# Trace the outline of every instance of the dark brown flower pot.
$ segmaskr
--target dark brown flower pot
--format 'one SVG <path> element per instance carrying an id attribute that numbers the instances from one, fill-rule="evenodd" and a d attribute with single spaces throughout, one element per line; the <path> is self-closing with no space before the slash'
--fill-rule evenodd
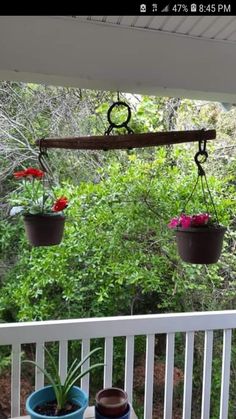
<path id="1" fill-rule="evenodd" d="M 207 227 L 195 227 L 185 229 L 179 227 L 175 229 L 178 249 L 179 254 L 183 261 L 190 263 L 199 264 L 209 264 L 216 263 L 220 256 L 222 248 L 223 243 L 223 239 L 226 229 L 225 227 L 221 226 L 209 226 Z"/>
<path id="2" fill-rule="evenodd" d="M 121 417 L 126 413 L 128 405 L 128 397 L 127 393 L 123 390 L 119 388 L 111 387 L 112 388 L 107 388 L 99 391 L 96 395 L 96 408 L 100 414 L 104 417 L 114 418 Z"/>
<path id="3" fill-rule="evenodd" d="M 60 243 L 62 239 L 63 235 L 65 221 L 65 217 L 61 215 L 40 215 L 42 214 L 34 215 L 29 215 L 24 215 L 24 222 L 26 234 L 31 245 L 34 246 L 47 246 L 56 245 Z"/>

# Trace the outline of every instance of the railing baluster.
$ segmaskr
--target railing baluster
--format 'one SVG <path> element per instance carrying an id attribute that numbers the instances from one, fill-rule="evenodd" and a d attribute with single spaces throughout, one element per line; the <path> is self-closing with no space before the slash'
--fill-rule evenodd
<path id="1" fill-rule="evenodd" d="M 59 342 L 59 373 L 61 380 L 61 381 L 64 385 L 65 378 L 66 380 L 68 361 L 68 341 L 64 340 Z"/>
<path id="2" fill-rule="evenodd" d="M 165 386 L 164 407 L 164 419 L 172 419 L 172 413 L 173 393 L 173 383 L 174 361 L 174 352 L 175 338 L 175 334 L 173 333 L 168 333 L 166 337 L 166 357 L 165 378 Z"/>
<path id="3" fill-rule="evenodd" d="M 183 409 L 183 419 L 191 419 L 191 415 L 192 393 L 192 380 L 193 364 L 193 360 L 194 338 L 194 332 L 187 332 L 186 335 L 185 356 L 185 362 L 184 383 L 184 388 Z"/>
<path id="4" fill-rule="evenodd" d="M 20 354 L 21 344 L 29 344 L 40 341 L 36 347 L 36 361 L 43 366 L 44 360 L 43 342 L 59 342 L 59 359 L 60 375 L 63 381 L 66 374 L 67 340 L 83 340 L 82 352 L 86 353 L 89 348 L 89 339 L 105 339 L 104 367 L 104 387 L 112 387 L 113 353 L 113 339 L 126 336 L 125 382 L 124 386 L 129 396 L 129 400 L 132 400 L 134 363 L 134 350 L 135 336 L 146 336 L 146 361 L 144 411 L 143 419 L 151 419 L 152 415 L 153 395 L 153 380 L 155 337 L 155 333 L 163 333 L 167 334 L 164 419 L 170 419 L 173 401 L 174 345 L 174 333 L 186 333 L 185 367 L 183 405 L 183 414 L 182 419 L 191 419 L 194 337 L 194 332 L 205 331 L 203 383 L 202 394 L 201 419 L 209 419 L 211 399 L 211 390 L 212 362 L 213 338 L 215 330 L 224 330 L 224 342 L 222 360 L 221 399 L 220 400 L 220 419 L 227 419 L 228 413 L 230 368 L 232 330 L 236 329 L 236 310 L 229 310 L 225 311 L 145 315 L 63 320 L 4 324 L 0 324 L 0 340 L 1 346 L 12 345 L 11 416 L 20 416 Z M 43 374 L 37 369 L 35 379 L 37 389 L 43 386 Z M 89 388 L 89 379 L 82 381 L 83 388 Z"/>
<path id="5" fill-rule="evenodd" d="M 211 385 L 212 363 L 213 338 L 213 331 L 206 331 L 205 333 L 204 354 L 203 377 L 202 398 L 202 402 L 201 419 L 209 419 L 210 415 L 210 405 Z"/>
<path id="6" fill-rule="evenodd" d="M 36 363 L 42 368 L 44 368 L 44 342 L 36 343 Z M 35 390 L 37 390 L 43 387 L 44 385 L 44 375 L 40 369 L 36 367 L 35 368 Z"/>
<path id="7" fill-rule="evenodd" d="M 82 360 L 90 351 L 90 340 L 88 339 L 83 339 L 82 341 L 81 356 Z M 87 374 L 81 379 L 81 387 L 88 395 L 89 393 L 89 382 L 90 376 L 91 375 Z M 81 372 L 83 372 L 87 370 L 89 368 L 90 364 L 90 359 L 89 359 L 82 365 L 81 370 Z"/>
<path id="8" fill-rule="evenodd" d="M 229 392 L 230 374 L 230 370 L 231 350 L 231 346 L 232 330 L 230 329 L 226 329 L 224 330 L 223 341 L 223 346 L 222 365 L 222 369 L 221 390 L 220 413 L 220 419 L 227 419 L 228 417 L 228 406 Z"/>
<path id="9" fill-rule="evenodd" d="M 104 369 L 104 388 L 106 387 L 110 387 L 112 386 L 112 382 L 113 362 L 113 339 L 112 337 L 109 337 L 105 338 L 105 349 L 104 360 L 105 364 Z"/>
<path id="10" fill-rule="evenodd" d="M 151 335 L 147 335 L 146 340 L 146 358 L 145 379 L 145 385 L 144 406 L 144 419 L 148 419 L 152 418 L 153 406 L 153 386 L 154 364 L 154 358 L 155 340 L 155 336 L 156 335 L 152 334 Z"/>
<path id="11" fill-rule="evenodd" d="M 129 401 L 132 406 L 133 390 L 133 375 L 134 355 L 134 336 L 127 336 L 126 339 L 126 345 L 125 366 L 125 391 L 127 392 Z"/>
<path id="12" fill-rule="evenodd" d="M 16 417 L 20 416 L 20 387 L 21 365 L 20 361 L 21 351 L 21 345 L 19 344 L 16 344 L 12 345 L 12 350 L 11 383 L 11 415 L 12 417 Z"/>

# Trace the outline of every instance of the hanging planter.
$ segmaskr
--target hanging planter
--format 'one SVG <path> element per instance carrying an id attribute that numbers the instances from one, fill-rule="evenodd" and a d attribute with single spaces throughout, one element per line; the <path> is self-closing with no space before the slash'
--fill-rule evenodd
<path id="1" fill-rule="evenodd" d="M 179 217 L 172 219 L 168 225 L 169 228 L 174 229 L 176 236 L 177 247 L 181 259 L 186 262 L 196 264 L 212 264 L 217 262 L 220 257 L 222 249 L 224 235 L 226 231 L 226 227 L 220 225 L 216 209 L 208 184 L 205 172 L 200 164 L 206 162 L 208 155 L 206 151 L 206 142 L 204 141 L 203 149 L 200 141 L 199 144 L 199 150 L 195 156 L 195 162 L 198 167 L 198 175 L 197 180 L 189 197 L 184 207 L 185 208 L 191 199 L 195 191 L 200 178 L 204 201 L 208 210 L 207 196 L 208 197 L 213 210 L 214 215 L 210 216 L 209 211 L 205 213 L 190 215 L 185 214 L 185 209 Z M 200 163 L 200 157 L 202 160 Z"/>
<path id="2" fill-rule="evenodd" d="M 28 238 L 29 242 L 32 246 L 50 246 L 60 244 L 63 236 L 65 221 L 65 216 L 61 215 L 57 215 L 39 214 L 33 215 L 29 214 L 24 216 L 24 221 L 25 231 Z"/>
<path id="3" fill-rule="evenodd" d="M 175 230 L 176 236 L 177 245 L 179 254 L 182 260 L 189 263 L 200 264 L 211 264 L 216 263 L 219 259 L 222 250 L 223 240 L 226 228 L 221 226 L 208 226 L 200 228 L 194 227 L 185 229 L 180 227 Z"/>
<path id="4" fill-rule="evenodd" d="M 212 223 L 211 218 L 209 214 L 198 214 L 193 216 L 182 214 L 179 218 L 175 218 L 169 223 L 169 227 L 175 230 L 177 245 L 179 254 L 182 260 L 189 263 L 200 264 L 209 264 L 216 263 L 220 256 L 222 248 L 224 235 L 226 231 L 226 228 L 217 224 Z"/>
<path id="5" fill-rule="evenodd" d="M 63 236 L 65 222 L 65 218 L 63 211 L 68 205 L 68 199 L 62 195 L 60 198 L 55 198 L 53 189 L 47 186 L 45 177 L 46 171 L 34 168 L 29 168 L 24 170 L 14 173 L 14 177 L 22 181 L 22 184 L 18 190 L 18 193 L 13 195 L 11 202 L 18 205 L 11 209 L 10 215 L 23 214 L 25 229 L 29 242 L 33 246 L 48 246 L 60 244 Z"/>

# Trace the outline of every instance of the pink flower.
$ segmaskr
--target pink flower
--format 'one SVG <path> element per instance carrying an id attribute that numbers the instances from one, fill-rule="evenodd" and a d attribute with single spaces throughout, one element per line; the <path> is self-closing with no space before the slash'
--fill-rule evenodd
<path id="1" fill-rule="evenodd" d="M 183 213 L 180 217 L 180 226 L 183 228 L 189 228 L 191 225 L 192 217 L 184 214 Z"/>
<path id="2" fill-rule="evenodd" d="M 194 226 L 199 226 L 206 225 L 208 223 L 209 219 L 209 214 L 205 213 L 206 214 L 202 213 L 204 214 L 200 214 L 194 215 L 192 217 L 192 221 L 191 225 Z"/>
<path id="3" fill-rule="evenodd" d="M 199 214 L 189 215 L 183 214 L 178 218 L 173 218 L 168 225 L 168 227 L 173 229 L 179 227 L 181 227 L 185 229 L 192 227 L 199 227 L 208 225 L 208 224 L 210 220 L 210 215 L 207 213 L 201 213 L 203 214 Z"/>
<path id="4" fill-rule="evenodd" d="M 173 218 L 168 225 L 168 227 L 172 229 L 172 228 L 176 228 L 178 226 L 179 222 L 179 218 Z"/>

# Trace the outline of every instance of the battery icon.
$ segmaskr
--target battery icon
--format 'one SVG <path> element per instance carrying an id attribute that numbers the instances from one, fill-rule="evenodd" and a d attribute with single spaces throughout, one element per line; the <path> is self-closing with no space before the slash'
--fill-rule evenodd
<path id="1" fill-rule="evenodd" d="M 141 4 L 140 7 L 140 12 L 142 13 L 146 13 L 146 4 Z"/>
<path id="2" fill-rule="evenodd" d="M 191 4 L 191 12 L 196 12 L 197 10 L 197 5 L 195 4 Z"/>

